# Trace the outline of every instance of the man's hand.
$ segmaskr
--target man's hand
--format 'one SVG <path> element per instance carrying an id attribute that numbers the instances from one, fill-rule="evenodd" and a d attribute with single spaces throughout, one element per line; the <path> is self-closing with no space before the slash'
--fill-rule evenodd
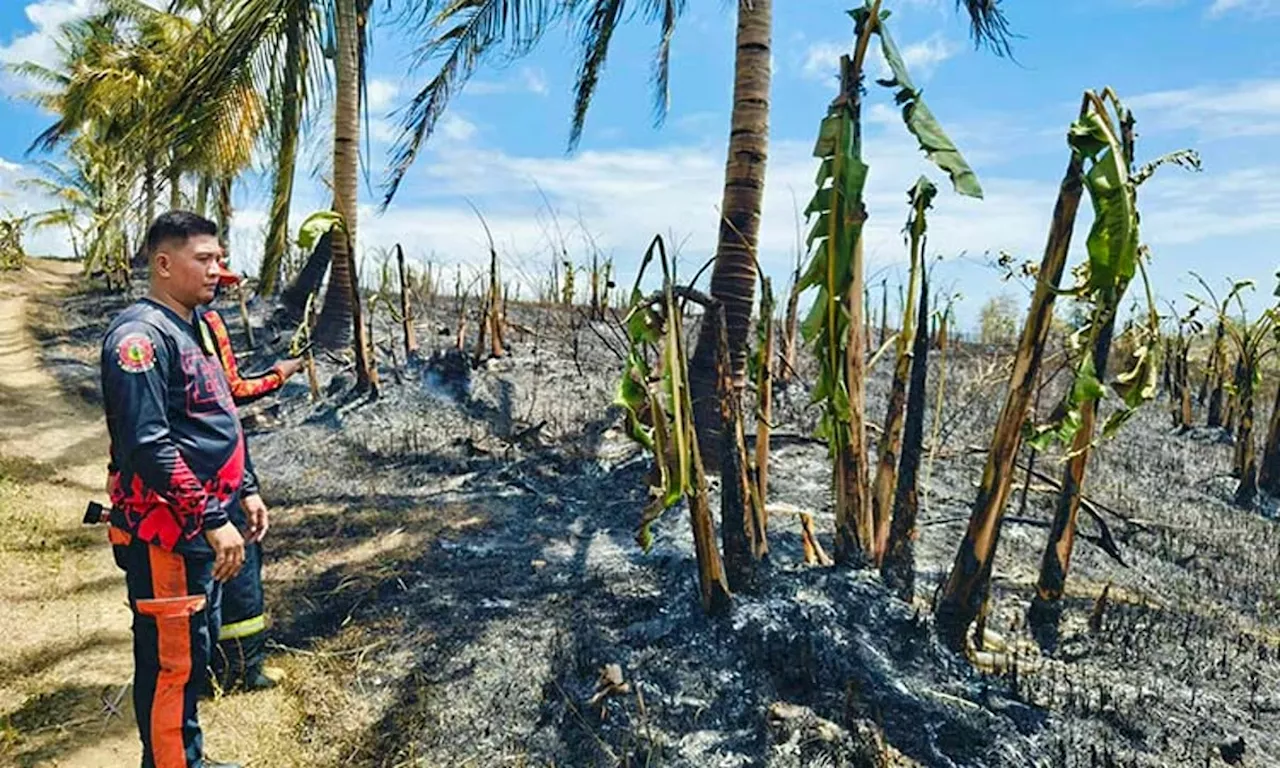
<path id="1" fill-rule="evenodd" d="M 240 501 L 249 525 L 246 535 L 245 543 L 253 543 L 262 541 L 269 527 L 268 518 L 268 510 L 260 495 L 252 494 L 245 497 Z"/>
<path id="2" fill-rule="evenodd" d="M 305 364 L 305 358 L 287 358 L 277 363 L 275 367 L 283 379 L 287 381 L 290 377 L 301 370 Z"/>
<path id="3" fill-rule="evenodd" d="M 204 535 L 216 554 L 213 573 L 215 580 L 225 582 L 233 578 L 240 570 L 244 561 L 244 541 L 238 529 L 229 522 L 213 530 L 206 530 Z"/>

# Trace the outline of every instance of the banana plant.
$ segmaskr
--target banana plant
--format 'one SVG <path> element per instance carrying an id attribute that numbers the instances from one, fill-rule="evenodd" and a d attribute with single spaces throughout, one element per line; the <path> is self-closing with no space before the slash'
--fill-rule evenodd
<path id="1" fill-rule="evenodd" d="M 836 502 L 836 560 L 845 564 L 873 553 L 876 532 L 871 510 L 866 437 L 864 393 L 866 328 L 862 298 L 864 293 L 863 226 L 867 216 L 863 194 L 869 168 L 862 158 L 861 111 L 865 59 L 873 36 L 877 38 L 892 76 L 877 82 L 895 91 L 895 103 L 901 106 L 903 122 L 927 158 L 947 173 L 957 193 L 974 197 L 983 196 L 977 178 L 924 102 L 886 25 L 890 12 L 881 9 L 880 0 L 874 0 L 848 12 L 855 22 L 854 55 L 841 57 L 840 90 L 822 121 L 813 154 L 820 160 L 814 196 L 804 211 L 807 219 L 814 220 L 805 244 L 813 254 L 797 289 L 818 288 L 817 295 L 801 329 L 806 342 L 812 344 L 821 368 L 811 399 L 824 405 L 818 431 L 830 446 Z"/>
<path id="2" fill-rule="evenodd" d="M 625 409 L 627 435 L 653 457 L 654 467 L 650 475 L 649 502 L 643 509 L 636 535 L 637 542 L 645 552 L 652 546 L 651 526 L 669 509 L 684 499 L 688 504 L 697 560 L 702 608 L 711 614 L 727 607 L 730 595 L 723 563 L 716 543 L 705 470 L 695 435 L 683 326 L 684 304 L 691 291 L 676 286 L 662 238 L 657 236 L 646 251 L 632 291 L 629 309 L 622 322 L 629 342 L 624 368 L 614 400 Z M 647 296 L 640 291 L 641 280 L 656 254 L 659 258 L 663 277 L 661 292 Z"/>
<path id="3" fill-rule="evenodd" d="M 944 643 L 957 652 L 965 648 L 970 628 L 981 611 L 988 591 L 1006 501 L 1012 484 L 1016 456 L 1022 444 L 1025 423 L 1040 372 L 1053 318 L 1053 308 L 1066 263 L 1082 193 L 1086 155 L 1075 139 L 1099 101 L 1090 90 L 1083 95 L 1079 112 L 1068 134 L 1069 160 L 1059 190 L 1041 263 L 1034 271 L 1035 285 L 1015 354 L 1005 403 L 994 428 L 980 485 L 969 523 L 934 608 L 936 633 Z"/>
<path id="4" fill-rule="evenodd" d="M 1129 284 L 1140 274 L 1146 289 L 1147 323 L 1131 325 L 1130 365 L 1112 384 L 1119 401 L 1100 431 L 1103 439 L 1113 436 L 1141 405 L 1154 399 L 1157 389 L 1159 321 L 1144 262 L 1149 259 L 1149 250 L 1140 243 L 1137 190 L 1161 165 L 1172 163 L 1198 171 L 1200 158 L 1190 149 L 1172 153 L 1135 170 L 1135 118 L 1111 88 L 1092 96 L 1093 108 L 1071 128 L 1072 146 L 1090 165 L 1082 180 L 1092 204 L 1094 219 L 1087 240 L 1087 259 L 1076 272 L 1077 282 L 1067 293 L 1091 308 L 1088 322 L 1070 337 L 1078 358 L 1074 379 L 1057 411 L 1058 417 L 1052 424 L 1034 428 L 1028 444 L 1040 453 L 1056 440 L 1071 446 L 1030 613 L 1032 621 L 1047 627 L 1056 626 L 1056 602 L 1061 598 L 1071 557 L 1086 468 L 1093 441 L 1099 406 L 1107 395 L 1106 376 L 1118 312 Z"/>
<path id="5" fill-rule="evenodd" d="M 924 264 L 924 251 L 927 226 L 926 213 L 937 193 L 937 187 L 923 175 L 908 192 L 911 213 L 907 223 L 910 258 L 910 271 L 901 324 L 901 330 L 897 337 L 897 356 L 884 425 L 877 452 L 878 463 L 871 495 L 874 534 L 871 560 L 878 566 L 882 565 L 888 548 L 899 464 L 905 420 L 908 378 L 911 372 L 914 342 L 916 334 L 927 336 L 927 327 L 916 328 L 914 324 L 916 300 L 927 304 L 927 298 L 919 296 Z M 900 532 L 905 536 L 911 529 Z"/>
<path id="6" fill-rule="evenodd" d="M 1238 323 L 1226 323 L 1226 334 L 1238 355 L 1240 371 L 1235 383 L 1235 395 L 1240 415 L 1234 459 L 1234 469 L 1239 481 L 1232 501 L 1236 506 L 1245 509 L 1252 508 L 1256 499 L 1258 487 L 1258 470 L 1254 437 L 1255 397 L 1257 389 L 1261 383 L 1261 365 L 1264 359 L 1277 351 L 1276 338 L 1280 325 L 1280 308 L 1267 309 L 1255 322 L 1249 322 L 1243 300 L 1236 294 L 1240 314 Z"/>
<path id="7" fill-rule="evenodd" d="M 1229 322 L 1228 313 L 1231 303 L 1242 291 L 1255 285 L 1252 280 L 1234 281 L 1226 294 L 1220 299 L 1209 285 L 1198 273 L 1191 271 L 1191 276 L 1200 284 L 1208 298 L 1189 293 L 1185 295 L 1195 303 L 1201 305 L 1217 319 L 1214 340 L 1206 362 L 1205 383 L 1211 383 L 1212 389 L 1208 396 L 1209 401 L 1207 419 L 1207 427 L 1222 427 L 1223 419 L 1224 391 L 1228 385 L 1227 379 L 1227 363 L 1224 347 L 1226 339 L 1226 327 Z"/>

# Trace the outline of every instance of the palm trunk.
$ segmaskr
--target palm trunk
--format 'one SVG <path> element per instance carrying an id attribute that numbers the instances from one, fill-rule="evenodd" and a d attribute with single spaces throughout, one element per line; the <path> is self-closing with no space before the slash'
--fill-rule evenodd
<path id="1" fill-rule="evenodd" d="M 733 386 L 741 391 L 745 383 L 747 337 L 750 330 L 756 280 L 756 256 L 766 168 L 771 67 L 772 0 L 739 0 L 736 39 L 735 72 L 732 114 L 716 257 L 709 291 L 724 307 Z M 714 323 L 702 322 L 691 362 L 691 388 L 694 401 L 698 438 L 703 459 L 720 456 L 719 443 L 723 429 L 716 396 L 715 358 L 716 346 Z"/>
<path id="2" fill-rule="evenodd" d="M 355 297 L 358 289 L 354 266 L 354 254 L 350 254 L 348 244 L 357 244 L 357 191 L 359 116 L 358 38 L 356 0 L 335 0 L 336 31 L 334 153 L 333 167 L 334 187 L 333 209 L 342 216 L 347 235 L 334 237 L 330 279 L 317 331 L 317 344 L 324 348 L 337 349 L 347 347 L 352 341 Z M 358 371 L 357 375 L 367 381 L 367 371 Z"/>
<path id="3" fill-rule="evenodd" d="M 1050 606 L 1062 597 L 1073 548 L 1077 518 L 1082 498 L 1084 478 L 1097 417 L 1097 401 L 1091 399 L 1081 404 L 1081 423 L 1074 437 L 1071 449 L 1071 457 L 1063 471 L 1061 490 L 1043 557 L 1037 585 L 1037 593 L 1032 603 L 1030 615 L 1032 622 L 1050 622 L 1056 626 L 1056 619 Z M 1094 368 L 1100 380 L 1104 378 L 1114 331 L 1115 316 L 1113 311 L 1108 321 L 1101 326 L 1092 351 Z"/>
<path id="4" fill-rule="evenodd" d="M 969 524 L 935 609 L 938 634 L 945 643 L 955 650 L 963 648 L 969 628 L 978 614 L 990 580 L 1001 521 L 1012 480 L 1015 461 L 1022 437 L 1022 429 L 1031 401 L 1033 387 L 1039 373 L 1051 323 L 1054 300 L 1065 265 L 1082 192 L 1083 157 L 1073 150 L 1059 193 L 1035 290 L 1018 346 L 1006 401 L 993 435 L 982 479 Z"/>
<path id="5" fill-rule="evenodd" d="M 181 170 L 179 165 L 174 161 L 170 166 L 168 170 L 169 206 L 170 210 L 176 210 L 182 208 L 181 199 Z M 203 209 L 199 211 L 203 216 Z"/>
<path id="6" fill-rule="evenodd" d="M 212 183 L 212 179 L 210 175 L 206 174 L 201 174 L 198 181 L 197 188 L 197 193 L 195 206 L 196 208 L 195 212 L 202 216 L 206 215 L 208 208 L 208 199 L 210 194 Z M 175 183 L 174 187 L 176 190 L 177 186 Z"/>
<path id="7" fill-rule="evenodd" d="M 928 285 L 927 274 L 922 272 L 917 334 L 913 342 L 910 381 L 910 392 L 906 410 L 906 421 L 903 432 L 902 458 L 897 478 L 890 536 L 886 548 L 881 571 L 886 584 L 904 601 L 910 602 L 914 595 L 914 545 L 919 504 L 918 477 L 923 451 L 924 416 L 926 408 L 926 395 L 929 337 L 924 331 L 929 319 Z"/>
<path id="8" fill-rule="evenodd" d="M 216 214 L 218 229 L 224 243 L 229 243 L 231 226 L 233 214 L 232 203 L 232 179 L 230 176 L 219 179 L 218 184 Z"/>
<path id="9" fill-rule="evenodd" d="M 156 185 L 156 176 L 157 172 L 154 159 L 149 153 L 145 161 L 144 180 L 145 218 L 144 227 L 149 227 L 156 217 L 157 194 Z"/>
<path id="10" fill-rule="evenodd" d="M 305 53 L 301 44 L 302 26 L 306 9 L 300 2 L 292 2 L 287 10 L 285 58 L 282 84 L 283 92 L 280 121 L 280 143 L 278 147 L 270 218 L 259 277 L 259 295 L 273 295 L 277 289 L 282 261 L 289 248 L 289 222 L 301 113 L 300 83 Z"/>

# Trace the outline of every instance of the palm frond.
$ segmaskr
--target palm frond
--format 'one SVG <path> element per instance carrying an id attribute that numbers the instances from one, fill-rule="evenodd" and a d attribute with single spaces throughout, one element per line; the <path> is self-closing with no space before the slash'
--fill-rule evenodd
<path id="1" fill-rule="evenodd" d="M 429 61 L 441 59 L 440 67 L 403 110 L 402 131 L 392 151 L 391 167 L 383 184 L 384 196 L 381 206 L 383 210 L 390 204 L 405 176 L 451 99 L 470 78 L 478 66 L 501 45 L 510 60 L 530 51 L 550 23 L 558 19 L 578 1 L 554 2 L 546 0 L 424 0 L 402 14 L 400 22 L 423 33 L 425 40 L 414 51 L 412 68 L 416 69 Z"/>
<path id="2" fill-rule="evenodd" d="M 618 24 L 626 0 L 596 0 L 593 9 L 588 15 L 581 35 L 582 57 L 575 87 L 575 100 L 572 117 L 569 144 L 570 149 L 575 148 L 580 140 L 588 109 L 606 61 L 612 36 Z"/>
<path id="3" fill-rule="evenodd" d="M 651 21 L 656 20 L 660 21 L 661 29 L 660 39 L 653 64 L 652 81 L 654 88 L 653 116 L 655 127 L 664 123 L 670 104 L 669 77 L 670 46 L 677 21 L 684 11 L 686 0 L 650 0 L 649 14 Z"/>
<path id="4" fill-rule="evenodd" d="M 1010 41 L 1015 36 L 1011 31 L 1001 5 L 1002 0 L 956 0 L 956 10 L 963 8 L 970 18 L 970 34 L 976 46 L 984 45 L 998 56 L 1012 56 Z"/>

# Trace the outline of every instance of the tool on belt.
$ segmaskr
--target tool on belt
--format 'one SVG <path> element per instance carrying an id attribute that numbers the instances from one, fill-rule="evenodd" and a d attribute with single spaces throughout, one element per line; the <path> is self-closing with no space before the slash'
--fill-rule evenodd
<path id="1" fill-rule="evenodd" d="M 89 501 L 83 518 L 82 523 L 87 525 L 102 524 L 109 522 L 110 509 L 95 501 Z"/>

